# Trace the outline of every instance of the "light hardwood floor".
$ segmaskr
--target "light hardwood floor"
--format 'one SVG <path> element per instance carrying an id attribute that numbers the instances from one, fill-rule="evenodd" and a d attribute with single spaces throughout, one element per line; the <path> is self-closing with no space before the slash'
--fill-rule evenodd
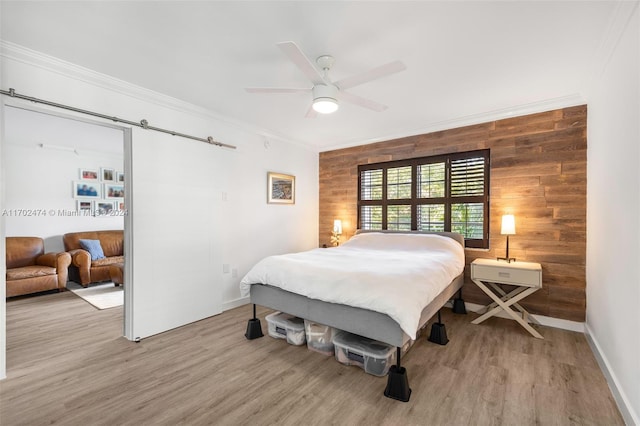
<path id="1" fill-rule="evenodd" d="M 493 318 L 478 326 L 469 323 L 476 315 L 456 315 L 446 308 L 442 311 L 450 342 L 444 347 L 427 342 L 423 336 L 404 358 L 413 392 L 407 404 L 383 397 L 386 379 L 369 375 L 358 368 L 340 365 L 335 359 L 268 337 L 247 342 L 244 336 L 246 322 L 252 313 L 249 305 L 135 343 L 127 341 L 122 336 L 122 308 L 99 311 L 67 291 L 7 302 L 8 379 L 0 382 L 0 422 L 3 426 L 56 424 L 69 425 L 263 425 L 274 424 L 489 425 L 623 425 L 623 421 L 583 334 L 539 326 L 545 340 L 534 339 L 514 321 Z M 266 334 L 265 309 L 257 309 Z"/>

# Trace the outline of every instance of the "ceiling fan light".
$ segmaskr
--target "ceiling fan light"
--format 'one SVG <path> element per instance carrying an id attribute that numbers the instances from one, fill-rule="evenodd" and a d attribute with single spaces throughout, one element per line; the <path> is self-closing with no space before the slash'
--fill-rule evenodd
<path id="1" fill-rule="evenodd" d="M 338 108 L 338 103 L 336 99 L 327 97 L 322 97 L 314 99 L 312 107 L 317 113 L 327 114 L 335 112 Z"/>

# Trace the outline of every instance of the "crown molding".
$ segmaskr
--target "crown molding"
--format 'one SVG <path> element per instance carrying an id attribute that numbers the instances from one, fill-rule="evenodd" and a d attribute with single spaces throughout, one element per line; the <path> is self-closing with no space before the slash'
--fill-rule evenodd
<path id="1" fill-rule="evenodd" d="M 494 121 L 548 111 L 586 104 L 586 99 L 580 94 L 572 94 L 566 96 L 514 106 L 512 107 L 485 112 L 432 123 L 425 126 L 409 131 L 390 134 L 380 137 L 367 140 L 360 140 L 325 148 L 320 151 L 324 152 L 397 139 L 430 133 Z"/>
<path id="2" fill-rule="evenodd" d="M 420 128 L 405 130 L 368 139 L 355 139 L 342 144 L 325 147 L 313 146 L 292 140 L 283 134 L 224 116 L 207 109 L 133 84 L 13 43 L 0 40 L 0 56 L 35 67 L 112 91 L 166 108 L 220 122 L 238 130 L 260 136 L 256 140 L 261 141 L 265 139 L 276 140 L 294 145 L 316 152 L 324 152 L 445 130 L 518 116 L 585 104 L 587 99 L 580 94 L 576 94 L 485 112 L 432 123 Z M 607 34 L 613 34 L 606 39 L 616 39 L 615 43 L 603 43 L 602 52 L 614 49 L 637 3 L 633 1 L 630 8 L 628 3 L 616 9 L 616 16 Z M 610 52 L 606 57 L 611 57 Z"/>
<path id="3" fill-rule="evenodd" d="M 212 116 L 211 112 L 207 110 L 177 99 L 127 82 L 57 58 L 7 41 L 0 41 L 0 55 L 9 59 L 29 65 L 73 79 L 145 101 L 180 111 L 186 111 L 204 116 Z"/>
<path id="4" fill-rule="evenodd" d="M 60 75 L 149 103 L 176 111 L 216 121 L 238 130 L 260 136 L 259 141 L 266 138 L 296 145 L 308 149 L 313 149 L 297 141 L 293 141 L 281 134 L 218 114 L 213 111 L 149 89 L 116 78 L 69 62 L 25 47 L 5 40 L 0 40 L 0 56 L 18 62 Z"/>

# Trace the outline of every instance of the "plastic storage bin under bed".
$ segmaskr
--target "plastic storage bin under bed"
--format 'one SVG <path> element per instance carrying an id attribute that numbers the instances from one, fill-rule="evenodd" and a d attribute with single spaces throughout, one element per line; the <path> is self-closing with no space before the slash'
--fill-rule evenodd
<path id="1" fill-rule="evenodd" d="M 278 312 L 265 316 L 268 324 L 268 334 L 272 337 L 282 339 L 286 339 L 289 344 L 296 345 L 302 345 L 306 342 L 304 320 L 289 314 Z"/>
<path id="2" fill-rule="evenodd" d="M 334 345 L 332 341 L 333 336 L 336 330 L 329 326 L 309 321 L 305 319 L 304 322 L 307 345 L 308 349 L 317 352 L 330 356 L 334 356 Z"/>
<path id="3" fill-rule="evenodd" d="M 396 361 L 396 348 L 390 345 L 357 335 L 342 331 L 337 331 L 334 336 L 333 341 L 335 348 L 335 358 L 341 363 L 347 365 L 355 365 L 364 369 L 366 373 L 378 376 L 382 376 L 386 375 L 389 369 Z"/>

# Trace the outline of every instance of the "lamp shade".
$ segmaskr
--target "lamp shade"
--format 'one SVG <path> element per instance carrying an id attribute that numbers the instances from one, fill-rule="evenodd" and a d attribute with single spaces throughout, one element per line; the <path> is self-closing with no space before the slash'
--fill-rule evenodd
<path id="1" fill-rule="evenodd" d="M 342 234 L 342 227 L 341 220 L 334 220 L 333 232 L 338 235 Z"/>
<path id="2" fill-rule="evenodd" d="M 516 234 L 515 227 L 515 220 L 514 215 L 503 215 L 502 218 L 501 234 L 504 235 L 514 235 Z"/>
<path id="3" fill-rule="evenodd" d="M 312 106 L 315 111 L 319 113 L 325 114 L 334 113 L 338 108 L 338 103 L 336 99 L 330 98 L 318 98 L 314 100 Z"/>
<path id="4" fill-rule="evenodd" d="M 317 84 L 312 88 L 313 98 L 313 102 L 312 107 L 317 113 L 328 114 L 335 112 L 338 108 L 338 88 L 333 85 Z"/>

